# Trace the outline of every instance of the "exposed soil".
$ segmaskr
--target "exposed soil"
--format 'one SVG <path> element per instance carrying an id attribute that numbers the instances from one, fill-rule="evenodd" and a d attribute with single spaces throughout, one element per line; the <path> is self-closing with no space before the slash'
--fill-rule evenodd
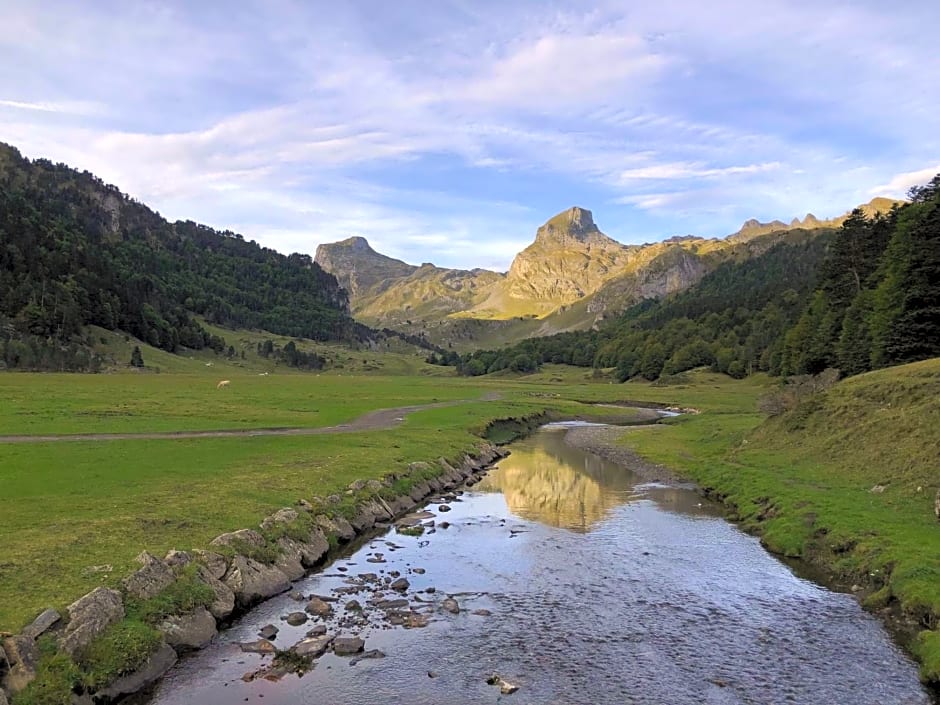
<path id="1" fill-rule="evenodd" d="M 668 484 L 684 484 L 671 470 L 664 466 L 653 463 L 628 448 L 616 443 L 625 432 L 624 427 L 608 426 L 574 427 L 565 434 L 565 442 L 573 446 L 604 458 L 627 468 L 645 480 L 651 482 L 660 482 Z M 631 432 L 651 433 L 656 432 L 656 424 L 641 427 L 632 427 Z"/>

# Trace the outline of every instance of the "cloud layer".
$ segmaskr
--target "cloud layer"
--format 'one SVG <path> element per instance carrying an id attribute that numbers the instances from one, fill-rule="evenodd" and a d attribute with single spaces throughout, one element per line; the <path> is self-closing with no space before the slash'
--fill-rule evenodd
<path id="1" fill-rule="evenodd" d="M 97 3 L 80 9 L 71 3 L 2 2 L 5 20 L 0 29 L 0 136 L 32 157 L 42 156 L 93 171 L 172 218 L 189 218 L 237 231 L 280 250 L 311 252 L 322 242 L 363 234 L 376 248 L 409 261 L 504 269 L 542 221 L 574 203 L 590 208 L 604 231 L 625 242 L 651 241 L 682 233 L 723 236 L 749 217 L 786 219 L 799 214 L 835 215 L 875 195 L 901 196 L 910 185 L 928 180 L 940 160 L 940 97 L 934 88 L 940 62 L 927 28 L 940 20 L 940 9 L 926 0 L 888 9 L 882 3 L 718 0 L 707 4 L 666 0 L 641 8 L 614 2 L 497 3 L 492 1 L 311 3 L 275 0 L 262 3 Z"/>

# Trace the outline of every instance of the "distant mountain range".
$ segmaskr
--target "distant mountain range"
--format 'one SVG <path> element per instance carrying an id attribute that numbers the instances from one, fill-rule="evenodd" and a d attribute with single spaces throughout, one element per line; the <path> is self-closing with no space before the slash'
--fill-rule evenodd
<path id="1" fill-rule="evenodd" d="M 524 337 L 590 328 L 643 299 L 655 299 L 687 289 L 724 261 L 745 259 L 764 252 L 791 231 L 824 231 L 837 228 L 847 216 L 821 221 L 811 214 L 787 223 L 777 220 L 767 223 L 749 219 L 739 231 L 725 238 L 675 237 L 653 244 L 625 245 L 604 234 L 595 223 L 591 211 L 575 206 L 554 216 L 538 229 L 533 243 L 517 254 L 506 274 L 479 269 L 467 270 L 441 268 L 428 263 L 417 267 L 376 252 L 363 237 L 318 246 L 314 262 L 333 274 L 350 295 L 351 310 L 357 319 L 369 325 L 399 329 L 412 333 L 423 332 L 436 343 L 505 342 Z M 887 212 L 897 202 L 878 197 L 860 207 L 866 215 Z"/>

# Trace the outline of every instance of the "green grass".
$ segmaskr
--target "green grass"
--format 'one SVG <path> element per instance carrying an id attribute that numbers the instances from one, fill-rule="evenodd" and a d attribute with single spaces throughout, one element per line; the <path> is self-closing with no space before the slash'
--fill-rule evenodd
<path id="1" fill-rule="evenodd" d="M 843 381 L 797 411 L 766 422 L 753 410 L 766 385 L 759 380 L 717 382 L 698 375 L 695 384 L 686 388 L 640 387 L 646 399 L 671 395 L 674 401 L 698 407 L 705 413 L 676 419 L 660 428 L 624 433 L 623 442 L 655 461 L 677 469 L 723 500 L 746 527 L 758 532 L 771 551 L 816 562 L 844 582 L 856 582 L 877 591 L 866 604 L 872 608 L 893 602 L 925 629 L 936 629 L 940 606 L 940 530 L 933 512 L 933 498 L 940 482 L 937 450 L 940 445 L 940 360 L 933 360 L 863 375 Z M 928 632 L 913 650 L 922 658 L 924 678 L 935 679 L 940 671 L 940 653 L 936 632 Z M 886 488 L 881 494 L 870 491 L 877 484 Z"/>

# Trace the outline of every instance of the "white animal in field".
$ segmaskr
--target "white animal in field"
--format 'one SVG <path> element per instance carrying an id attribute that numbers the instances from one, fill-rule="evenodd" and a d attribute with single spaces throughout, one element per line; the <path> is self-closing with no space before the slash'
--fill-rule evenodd
<path id="1" fill-rule="evenodd" d="M 217 389 L 221 389 L 230 385 L 230 380 L 221 380 L 223 381 L 219 381 L 217 385 Z"/>

